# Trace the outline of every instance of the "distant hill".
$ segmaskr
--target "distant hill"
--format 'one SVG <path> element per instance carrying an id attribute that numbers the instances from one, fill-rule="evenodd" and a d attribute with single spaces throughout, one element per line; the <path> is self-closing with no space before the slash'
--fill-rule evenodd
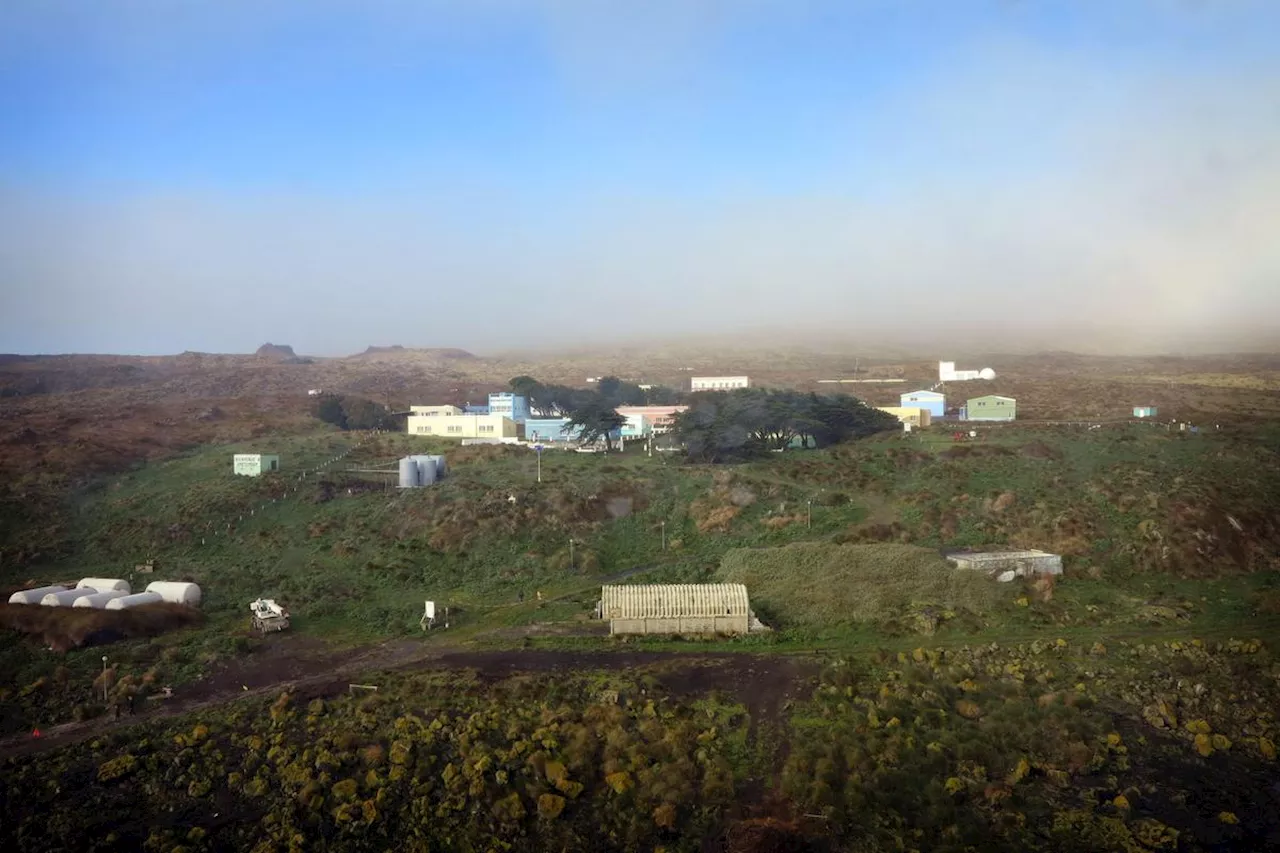
<path id="1" fill-rule="evenodd" d="M 281 345 L 273 344 L 268 342 L 259 347 L 255 353 L 258 357 L 271 358 L 277 360 L 292 360 L 297 358 L 296 354 L 290 345 Z"/>
<path id="2" fill-rule="evenodd" d="M 460 348 L 408 348 L 401 345 L 381 346 L 371 346 L 362 352 L 350 358 L 360 358 L 374 356 L 398 355 L 454 360 L 473 360 L 477 358 L 474 354 Z"/>

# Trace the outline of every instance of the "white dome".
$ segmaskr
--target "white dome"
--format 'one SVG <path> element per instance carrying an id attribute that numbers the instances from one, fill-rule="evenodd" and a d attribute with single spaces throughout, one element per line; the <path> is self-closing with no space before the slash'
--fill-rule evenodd
<path id="1" fill-rule="evenodd" d="M 982 369 L 979 373 L 980 378 L 984 380 L 993 380 L 996 375 L 995 371 L 991 368 L 987 367 Z"/>

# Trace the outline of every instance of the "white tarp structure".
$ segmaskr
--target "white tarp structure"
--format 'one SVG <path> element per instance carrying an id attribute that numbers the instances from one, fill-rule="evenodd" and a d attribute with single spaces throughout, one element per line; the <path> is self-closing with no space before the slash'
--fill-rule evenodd
<path id="1" fill-rule="evenodd" d="M 611 634 L 698 633 L 748 633 L 752 618 L 745 584 L 664 584 L 603 586 L 599 612 L 601 618 L 609 621 Z"/>

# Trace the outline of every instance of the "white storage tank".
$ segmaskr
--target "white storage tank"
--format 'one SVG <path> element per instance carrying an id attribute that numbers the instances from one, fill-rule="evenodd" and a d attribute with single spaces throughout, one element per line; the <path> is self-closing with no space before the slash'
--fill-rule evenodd
<path id="1" fill-rule="evenodd" d="M 419 485 L 426 486 L 433 485 L 437 479 L 437 467 L 434 457 L 426 455 L 413 456 L 412 458 L 418 467 Z"/>
<path id="2" fill-rule="evenodd" d="M 414 457 L 403 457 L 399 461 L 399 488 L 414 488 L 419 486 L 419 469 Z"/>
<path id="3" fill-rule="evenodd" d="M 78 588 L 59 592 L 52 592 L 47 594 L 42 598 L 40 603 L 45 606 L 71 606 L 75 600 L 95 594 L 97 592 L 90 588 Z"/>
<path id="4" fill-rule="evenodd" d="M 91 577 L 81 579 L 76 588 L 92 588 L 95 592 L 121 591 L 125 594 L 131 593 L 131 586 L 128 581 L 122 579 L 100 578 L 96 578 Z"/>
<path id="5" fill-rule="evenodd" d="M 188 582 L 173 582 L 158 581 L 147 584 L 146 593 L 155 593 L 161 596 L 165 602 L 194 606 L 199 606 L 201 599 L 201 591 L 198 585 Z"/>
<path id="6" fill-rule="evenodd" d="M 142 592 L 115 598 L 105 603 L 104 610 L 122 610 L 142 605 L 162 602 L 164 599 L 160 594 L 151 592 Z"/>
<path id="7" fill-rule="evenodd" d="M 72 607 L 77 608 L 85 608 L 104 609 L 107 603 L 114 599 L 124 597 L 130 594 L 127 590 L 107 590 L 78 598 L 73 602 Z"/>
<path id="8" fill-rule="evenodd" d="M 67 587 L 60 585 L 47 586 L 20 591 L 12 594 L 9 599 L 9 604 L 40 604 L 44 597 L 49 594 L 67 591 Z"/>

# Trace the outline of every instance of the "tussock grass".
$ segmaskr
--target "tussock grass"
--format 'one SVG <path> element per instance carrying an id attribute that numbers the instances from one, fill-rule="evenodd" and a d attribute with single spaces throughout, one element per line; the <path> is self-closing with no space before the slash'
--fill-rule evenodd
<path id="1" fill-rule="evenodd" d="M 784 627 L 830 625 L 864 622 L 883 624 L 909 615 L 934 610 L 939 620 L 948 618 L 947 613 L 987 614 L 998 606 L 1003 595 L 995 583 L 978 573 L 958 571 L 931 549 L 899 544 L 838 545 L 826 543 L 802 542 L 775 548 L 735 549 L 724 555 L 719 572 L 720 580 L 746 584 L 752 603 L 762 615 L 775 617 Z"/>

